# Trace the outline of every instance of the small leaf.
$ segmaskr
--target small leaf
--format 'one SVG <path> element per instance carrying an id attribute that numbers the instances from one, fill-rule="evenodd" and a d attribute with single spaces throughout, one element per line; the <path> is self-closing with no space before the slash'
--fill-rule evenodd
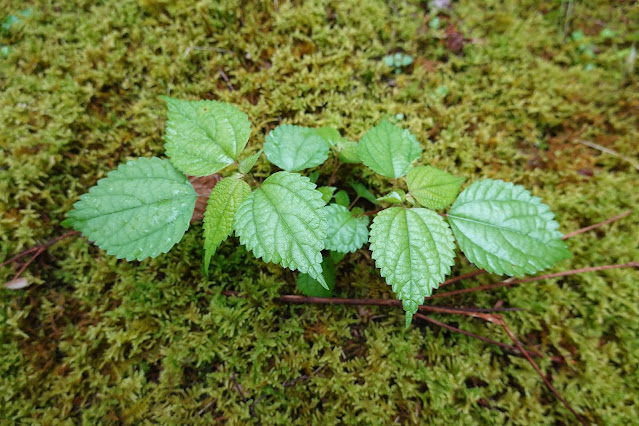
<path id="1" fill-rule="evenodd" d="M 336 272 L 335 265 L 331 257 L 324 257 L 322 263 L 322 274 L 328 286 L 328 289 L 324 288 L 320 283 L 308 274 L 302 273 L 298 274 L 297 283 L 298 287 L 304 296 L 315 297 L 330 297 L 332 296 L 336 281 Z"/>
<path id="2" fill-rule="evenodd" d="M 259 158 L 259 157 L 262 153 L 262 150 L 259 151 L 247 157 L 240 161 L 238 168 L 238 170 L 241 174 L 245 174 L 249 173 Z"/>
<path id="3" fill-rule="evenodd" d="M 264 145 L 264 152 L 270 162 L 287 171 L 292 172 L 314 167 L 322 164 L 328 157 L 329 147 L 325 140 L 314 129 L 291 125 L 280 125 L 270 132 L 267 136 Z"/>
<path id="4" fill-rule="evenodd" d="M 410 168 L 413 161 L 420 157 L 421 153 L 421 148 L 415 137 L 406 129 L 403 129 L 392 124 L 388 120 L 384 119 L 381 123 L 367 132 L 360 141 L 358 147 L 358 154 L 363 163 L 377 173 L 378 173 L 390 178 L 396 178 L 404 176 Z"/>
<path id="5" fill-rule="evenodd" d="M 339 151 L 338 159 L 344 163 L 349 163 L 354 164 L 361 163 L 358 153 L 358 143 L 356 142 L 346 140 L 338 143 Z"/>
<path id="6" fill-rule="evenodd" d="M 377 199 L 378 201 L 383 202 L 392 203 L 394 204 L 403 202 L 406 198 L 405 199 L 406 193 L 402 190 L 395 190 L 384 196 Z"/>
<path id="7" fill-rule="evenodd" d="M 221 102 L 205 100 L 197 101 L 190 101 L 180 100 L 168 97 L 162 97 L 167 103 L 169 111 L 165 137 L 166 142 L 165 146 L 167 154 L 175 167 L 187 174 L 198 176 L 204 176 L 216 173 L 236 160 L 246 145 L 251 132 L 250 124 L 246 115 L 234 106 Z"/>
<path id="8" fill-rule="evenodd" d="M 492 273 L 522 276 L 547 268 L 561 260 L 572 257 L 562 239 L 562 234 L 558 230 L 559 226 L 548 206 L 542 203 L 540 198 L 532 196 L 525 188 L 498 180 L 485 179 L 474 183 L 463 191 L 453 205 L 448 215 L 449 222 L 464 254 L 472 263 Z"/>
<path id="9" fill-rule="evenodd" d="M 406 324 L 408 328 L 413 315 L 424 301 L 424 298 L 431 295 L 432 289 L 436 289 L 449 273 L 454 262 L 455 243 L 450 228 L 442 218 L 434 211 L 422 208 L 405 209 L 400 207 L 394 207 L 379 212 L 372 224 L 370 234 L 370 248 L 377 267 L 381 269 L 381 275 L 397 294 L 406 312 Z"/>
<path id="10" fill-rule="evenodd" d="M 350 185 L 356 192 L 356 193 L 359 197 L 363 198 L 376 205 L 378 204 L 377 197 L 370 192 L 364 185 L 358 182 L 351 182 Z"/>
<path id="11" fill-rule="evenodd" d="M 350 205 L 350 199 L 347 192 L 342 190 L 339 190 L 335 195 L 335 200 L 337 204 L 342 206 L 347 207 Z"/>
<path id="12" fill-rule="evenodd" d="M 308 176 L 311 183 L 316 183 L 320 176 L 320 175 L 319 171 L 315 170 Z"/>
<path id="13" fill-rule="evenodd" d="M 189 181 L 195 190 L 198 196 L 190 223 L 192 224 L 203 219 L 210 194 L 215 185 L 222 179 L 222 176 L 218 174 L 211 175 L 202 177 L 188 176 Z"/>
<path id="14" fill-rule="evenodd" d="M 152 158 L 141 158 L 123 164 L 102 179 L 77 201 L 63 224 L 74 228 L 110 254 L 121 258 L 142 260 L 149 257 L 153 258 L 170 250 L 182 237 L 188 228 L 197 198 L 197 194 L 185 175 L 178 171 L 168 159 Z"/>
<path id="15" fill-rule="evenodd" d="M 354 252 L 363 246 L 368 238 L 368 217 L 362 216 L 357 218 L 351 215 L 347 208 L 343 206 L 335 204 L 330 204 L 325 208 L 327 212 L 328 227 L 325 247 L 330 250 L 345 253 Z"/>
<path id="16" fill-rule="evenodd" d="M 257 257 L 267 262 L 273 262 L 293 270 L 298 270 L 309 275 L 317 280 L 327 289 L 327 285 L 322 276 L 321 264 L 327 227 L 325 204 L 321 198 L 321 194 L 307 178 L 298 174 L 282 171 L 270 176 L 241 204 L 236 213 L 234 228 L 242 243 Z"/>
<path id="17" fill-rule="evenodd" d="M 410 170 L 406 179 L 409 191 L 420 204 L 431 209 L 441 209 L 446 207 L 452 203 L 459 193 L 461 186 L 465 179 L 456 177 L 449 173 L 431 166 L 419 166 Z"/>
<path id="18" fill-rule="evenodd" d="M 341 139 L 341 135 L 337 130 L 330 127 L 321 127 L 315 129 L 316 133 L 325 140 L 326 143 L 331 147 L 336 145 Z"/>
<path id="19" fill-rule="evenodd" d="M 394 65 L 394 59 L 392 55 L 386 55 L 383 60 L 386 65 L 386 66 L 391 67 L 395 66 Z"/>
<path id="20" fill-rule="evenodd" d="M 322 193 L 322 198 L 325 203 L 329 203 L 332 198 L 337 188 L 335 187 L 321 186 L 323 187 L 318 187 L 317 190 Z"/>
<path id="21" fill-rule="evenodd" d="M 251 194 L 251 187 L 237 176 L 223 178 L 213 189 L 209 198 L 205 214 L 203 227 L 204 231 L 204 247 L 205 251 L 204 258 L 204 271 L 208 276 L 209 263 L 218 246 L 232 233 L 235 214 L 238 207 Z"/>

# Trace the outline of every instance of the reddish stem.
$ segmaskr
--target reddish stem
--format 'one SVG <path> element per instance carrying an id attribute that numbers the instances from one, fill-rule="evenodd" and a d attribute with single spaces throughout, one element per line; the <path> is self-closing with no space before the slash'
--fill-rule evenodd
<path id="1" fill-rule="evenodd" d="M 415 317 L 422 319 L 449 330 L 455 332 L 489 343 L 503 348 L 508 349 L 516 353 L 523 354 L 522 350 L 514 346 L 499 342 L 486 337 L 469 332 L 439 321 L 422 314 L 416 313 Z M 531 351 L 531 355 L 535 357 L 543 357 L 539 354 Z"/>
<path id="2" fill-rule="evenodd" d="M 587 425 L 587 423 L 572 407 L 553 386 L 534 361 L 527 351 L 525 351 L 521 343 L 512 332 L 500 316 L 494 315 L 498 319 L 497 324 L 501 325 L 507 334 L 519 349 L 542 379 L 546 385 L 553 393 L 572 413 L 582 425 Z"/>
<path id="3" fill-rule="evenodd" d="M 0 264 L 0 267 L 6 266 L 6 265 L 15 261 L 26 255 L 31 253 L 40 251 L 43 247 L 45 249 L 58 242 L 62 240 L 71 236 L 79 234 L 79 231 L 70 231 L 70 232 L 54 238 L 44 243 L 34 247 L 25 250 L 17 254 L 16 255 Z"/>
<path id="4" fill-rule="evenodd" d="M 632 213 L 632 210 L 627 210 L 620 214 L 604 221 L 599 223 L 588 226 L 577 230 L 565 235 L 562 239 L 565 240 L 574 236 L 578 235 L 605 225 L 621 219 L 627 216 Z"/>

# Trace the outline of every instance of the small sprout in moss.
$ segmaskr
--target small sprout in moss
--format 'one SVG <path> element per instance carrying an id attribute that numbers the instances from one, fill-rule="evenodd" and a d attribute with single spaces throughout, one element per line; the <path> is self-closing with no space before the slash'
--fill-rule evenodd
<path id="1" fill-rule="evenodd" d="M 401 72 L 403 68 L 410 66 L 413 62 L 413 58 L 411 56 L 403 54 L 398 52 L 393 55 L 386 55 L 384 58 L 384 62 L 388 67 L 393 68 L 395 73 L 397 74 Z"/>

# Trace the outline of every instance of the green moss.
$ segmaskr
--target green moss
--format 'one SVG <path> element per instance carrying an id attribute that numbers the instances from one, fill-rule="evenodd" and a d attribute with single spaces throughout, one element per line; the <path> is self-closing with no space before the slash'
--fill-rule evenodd
<path id="1" fill-rule="evenodd" d="M 402 121 L 423 143 L 424 161 L 474 181 L 481 176 L 504 179 L 527 186 L 552 206 L 565 232 L 602 220 L 639 204 L 636 170 L 625 160 L 587 148 L 576 140 L 592 140 L 636 160 L 639 96 L 638 67 L 631 74 L 624 60 L 638 32 L 639 7 L 631 3 L 578 3 L 568 18 L 558 2 L 462 1 L 434 27 L 428 25 L 427 1 L 385 2 L 380 0 L 285 2 L 184 2 L 169 0 L 32 2 L 32 14 L 0 35 L 0 45 L 10 47 L 8 57 L 0 57 L 0 259 L 64 232 L 59 224 L 76 199 L 122 160 L 162 153 L 165 110 L 161 94 L 190 99 L 214 99 L 237 104 L 254 122 L 251 148 L 261 147 L 266 132 L 281 122 L 310 126 L 333 126 L 354 141 L 384 117 L 404 116 Z M 271 301 L 275 294 L 296 292 L 293 274 L 260 262 L 230 240 L 220 247 L 207 278 L 201 274 L 201 228 L 198 224 L 171 253 L 149 261 L 127 263 L 113 259 L 83 239 L 67 240 L 54 246 L 23 274 L 35 284 L 22 291 L 1 290 L 0 414 L 7 421 L 41 424 L 68 422 L 248 423 L 256 416 L 264 423 L 408 423 L 573 423 L 573 416 L 551 395 L 525 360 L 478 341 L 424 324 L 404 332 L 401 312 L 378 308 L 283 306 Z M 544 353 L 566 356 L 568 364 L 539 361 L 557 388 L 587 420 L 614 425 L 639 417 L 638 271 L 613 270 L 533 283 L 445 301 L 458 306 L 492 306 L 498 301 L 525 309 L 506 316 L 518 336 Z M 625 220 L 568 241 L 576 257 L 557 266 L 555 270 L 638 260 L 639 215 L 635 212 Z M 393 297 L 368 258 L 357 252 L 340 264 L 336 295 L 346 297 Z M 462 317 L 432 316 L 500 341 L 508 340 L 498 327 Z M 414 63 L 397 75 L 384 64 L 383 56 L 399 51 L 412 56 Z M 578 42 L 564 35 L 563 22 L 597 48 L 586 58 Z M 0 0 L 0 21 L 27 8 L 22 1 Z M 458 54 L 447 47 L 446 27 L 461 33 L 465 44 Z M 368 172 L 345 165 L 336 176 L 339 186 Z M 221 290 L 241 290 L 248 298 L 226 298 Z M 377 193 L 388 192 L 390 183 L 373 179 Z M 0 269 L 0 282 L 12 279 L 14 268 Z M 258 163 L 257 176 L 271 171 L 264 160 Z M 454 274 L 472 269 L 462 259 Z M 615 36 L 601 36 L 604 27 L 615 31 Z"/>

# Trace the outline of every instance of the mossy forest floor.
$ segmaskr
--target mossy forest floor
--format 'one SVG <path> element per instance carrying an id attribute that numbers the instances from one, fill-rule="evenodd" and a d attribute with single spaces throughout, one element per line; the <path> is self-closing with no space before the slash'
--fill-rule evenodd
<path id="1" fill-rule="evenodd" d="M 119 163 L 141 156 L 162 155 L 166 108 L 159 96 L 230 101 L 248 114 L 254 126 L 250 146 L 257 151 L 268 131 L 281 122 L 312 126 L 334 126 L 353 141 L 386 116 L 415 133 L 424 148 L 423 161 L 472 180 L 484 176 L 525 185 L 552 207 L 565 233 L 639 206 L 638 148 L 639 144 L 639 82 L 633 48 L 639 41 L 639 5 L 630 1 L 460 1 L 437 13 L 427 1 L 338 0 L 293 1 L 51 0 L 36 1 L 0 0 L 0 102 L 0 260 L 66 232 L 60 224 L 76 199 Z M 118 261 L 81 238 L 70 238 L 51 247 L 22 274 L 32 283 L 25 290 L 0 290 L 0 422 L 28 424 L 207 423 L 361 424 L 416 423 L 457 424 L 572 424 L 576 418 L 551 394 L 525 359 L 494 346 L 417 320 L 405 331 L 402 312 L 390 308 L 281 305 L 272 300 L 276 294 L 296 294 L 294 274 L 256 260 L 232 238 L 220 247 L 208 278 L 201 273 L 202 227 L 196 224 L 169 254 L 141 262 Z M 600 424 L 626 424 L 639 419 L 639 270 L 614 269 L 438 300 L 438 305 L 490 307 L 496 304 L 524 309 L 504 315 L 514 332 L 528 345 L 556 358 L 538 360 L 545 375 L 586 420 Z M 621 221 L 568 240 L 575 257 L 550 271 L 639 260 L 639 210 Z M 340 265 L 336 295 L 342 297 L 394 297 L 368 257 L 358 251 Z M 465 317 L 434 314 L 433 318 L 505 343 L 509 340 L 498 326 Z M 396 74 L 382 59 L 398 51 L 412 56 L 413 63 Z M 342 167 L 337 175 L 338 186 L 363 173 L 360 168 Z M 485 276 L 455 284 L 451 289 L 498 281 L 498 277 Z M 11 280 L 21 262 L 0 268 L 0 283 Z M 473 269 L 460 255 L 453 276 Z M 619 153 L 617 157 L 582 144 L 590 141 Z M 373 189 L 382 194 L 390 184 L 374 180 Z M 224 297 L 222 290 L 237 290 L 248 297 Z M 262 176 L 273 167 L 260 160 Z"/>

